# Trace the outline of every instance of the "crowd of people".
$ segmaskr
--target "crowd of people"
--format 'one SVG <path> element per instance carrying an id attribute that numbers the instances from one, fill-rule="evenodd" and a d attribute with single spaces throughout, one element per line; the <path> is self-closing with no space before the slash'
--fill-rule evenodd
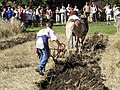
<path id="1" fill-rule="evenodd" d="M 79 17 L 83 16 L 86 17 L 87 17 L 88 21 L 93 22 L 97 22 L 99 18 L 100 14 L 99 13 L 99 7 L 94 4 L 96 3 L 92 2 L 92 4 L 91 4 L 87 2 L 86 1 L 86 5 L 81 9 L 78 8 L 78 6 L 71 6 L 69 3 L 67 7 L 66 7 L 62 5 L 61 7 L 56 7 L 56 9 L 54 9 L 54 10 L 48 7 L 45 8 L 41 6 L 39 6 L 35 8 L 31 8 L 28 6 L 21 7 L 23 6 L 14 7 L 12 6 L 5 8 L 2 9 L 1 16 L 2 20 L 7 20 L 12 22 L 16 20 L 20 20 L 24 24 L 28 26 L 34 25 L 35 26 L 41 26 L 45 23 L 43 22 L 47 22 L 52 20 L 56 23 L 58 23 L 65 24 L 69 17 L 69 16 L 73 15 L 74 12 L 77 12 Z M 106 16 L 106 20 L 108 25 L 110 20 L 111 22 L 112 18 L 112 13 L 113 15 L 115 23 L 117 22 L 117 17 L 120 13 L 120 8 L 116 5 L 115 4 L 112 8 L 108 3 L 103 9 L 104 9 Z"/>

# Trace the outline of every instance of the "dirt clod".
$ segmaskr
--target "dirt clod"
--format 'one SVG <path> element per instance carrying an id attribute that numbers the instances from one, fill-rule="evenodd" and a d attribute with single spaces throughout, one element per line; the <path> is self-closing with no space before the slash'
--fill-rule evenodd
<path id="1" fill-rule="evenodd" d="M 99 67 L 98 61 L 102 58 L 98 55 L 101 53 L 105 50 L 108 41 L 108 37 L 102 35 L 98 33 L 95 33 L 94 36 L 87 39 L 86 40 L 83 47 L 82 46 L 83 50 L 81 54 L 81 55 L 72 54 L 69 58 L 67 57 L 65 61 L 59 61 L 56 65 L 55 63 L 55 67 L 49 71 L 45 80 L 41 81 L 38 86 L 39 86 L 40 90 L 108 90 L 108 89 L 103 83 L 104 79 L 102 79 L 101 70 L 100 65 Z"/>

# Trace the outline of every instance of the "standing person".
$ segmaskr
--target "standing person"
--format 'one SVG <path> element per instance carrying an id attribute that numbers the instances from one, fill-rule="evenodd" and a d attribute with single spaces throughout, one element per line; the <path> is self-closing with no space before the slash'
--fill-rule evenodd
<path id="1" fill-rule="evenodd" d="M 8 22 L 11 18 L 13 14 L 13 10 L 12 12 L 11 7 L 8 7 L 8 10 L 6 12 Z"/>
<path id="2" fill-rule="evenodd" d="M 117 5 L 115 4 L 114 4 L 112 9 L 113 11 L 114 21 L 115 25 L 116 23 L 115 13 Z"/>
<path id="3" fill-rule="evenodd" d="M 71 6 L 70 12 L 70 16 L 72 16 L 74 14 L 74 10 Z"/>
<path id="4" fill-rule="evenodd" d="M 93 1 L 91 8 L 92 10 L 92 21 L 95 22 L 97 21 L 97 7 L 94 3 Z"/>
<path id="5" fill-rule="evenodd" d="M 32 18 L 33 14 L 31 9 L 29 8 L 27 8 L 26 15 L 26 19 L 28 22 L 28 26 L 31 26 L 32 24 Z"/>
<path id="6" fill-rule="evenodd" d="M 70 11 L 71 7 L 69 3 L 67 7 L 66 6 L 67 15 L 67 19 L 68 19 L 70 15 Z"/>
<path id="7" fill-rule="evenodd" d="M 118 23 L 118 19 L 120 16 L 120 7 L 116 7 L 116 9 L 114 13 L 115 17 L 116 20 L 115 25 Z"/>
<path id="8" fill-rule="evenodd" d="M 66 10 L 64 6 L 62 6 L 61 10 L 60 8 L 61 18 L 61 23 L 64 24 L 66 23 L 66 18 L 67 20 L 66 15 Z"/>
<path id="9" fill-rule="evenodd" d="M 18 11 L 17 9 L 18 13 L 19 20 L 21 20 L 23 13 L 24 10 L 22 6 L 18 6 Z"/>
<path id="10" fill-rule="evenodd" d="M 111 22 L 112 13 L 112 9 L 110 7 L 110 5 L 109 5 L 105 12 L 106 14 L 106 18 L 108 26 L 110 23 L 108 22 Z"/>
<path id="11" fill-rule="evenodd" d="M 74 12 L 75 10 L 79 16 L 80 12 L 77 6 L 75 6 L 74 8 Z"/>
<path id="12" fill-rule="evenodd" d="M 6 8 L 3 8 L 3 10 L 1 14 L 2 20 L 5 20 L 6 18 Z"/>
<path id="13" fill-rule="evenodd" d="M 56 15 L 56 23 L 59 23 L 60 21 L 60 11 L 58 7 L 57 6 L 55 11 Z"/>
<path id="14" fill-rule="evenodd" d="M 89 18 L 90 14 L 90 7 L 88 2 L 86 2 L 86 4 L 83 8 L 84 13 L 85 17 Z"/>
<path id="15" fill-rule="evenodd" d="M 39 5 L 36 9 L 35 13 L 36 15 L 36 21 L 37 25 L 35 26 L 39 26 L 40 20 L 40 14 L 41 6 Z"/>
<path id="16" fill-rule="evenodd" d="M 50 21 L 52 12 L 50 8 L 48 6 L 46 12 L 46 17 L 48 23 Z"/>
<path id="17" fill-rule="evenodd" d="M 39 55 L 40 62 L 36 70 L 38 72 L 39 72 L 40 75 L 44 75 L 45 67 L 50 55 L 49 47 L 48 40 L 50 37 L 52 41 L 57 41 L 55 42 L 59 45 L 57 46 L 61 46 L 61 44 L 57 38 L 53 30 L 52 29 L 53 24 L 52 26 L 52 24 L 48 22 L 46 25 L 47 28 L 41 30 L 37 33 L 36 40 L 36 46 L 38 57 Z"/>

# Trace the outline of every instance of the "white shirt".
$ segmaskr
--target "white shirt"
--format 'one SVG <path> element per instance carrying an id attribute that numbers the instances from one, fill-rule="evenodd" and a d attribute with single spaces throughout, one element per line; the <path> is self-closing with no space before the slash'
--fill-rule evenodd
<path id="1" fill-rule="evenodd" d="M 26 14 L 27 20 L 32 20 L 32 12 L 28 11 L 26 11 Z"/>
<path id="2" fill-rule="evenodd" d="M 97 8 L 98 7 L 94 6 L 90 8 L 92 8 L 92 13 L 95 14 L 97 10 Z"/>
<path id="3" fill-rule="evenodd" d="M 61 10 L 60 8 L 60 13 L 62 14 L 66 14 L 66 9 L 62 8 Z"/>
<path id="4" fill-rule="evenodd" d="M 39 37 L 36 41 L 36 48 L 38 48 L 43 49 L 44 47 L 44 46 L 43 42 L 42 37 L 39 36 L 44 36 L 45 35 L 49 38 L 51 38 L 51 40 L 57 40 L 57 38 L 53 30 L 48 27 L 46 28 L 41 30 L 37 33 L 37 37 Z"/>
<path id="5" fill-rule="evenodd" d="M 106 13 L 107 15 L 111 15 L 112 9 L 108 8 L 107 10 L 106 8 Z"/>
<path id="6" fill-rule="evenodd" d="M 69 17 L 68 20 L 72 19 L 77 20 L 75 19 L 80 19 L 78 16 L 74 15 L 73 15 Z"/>

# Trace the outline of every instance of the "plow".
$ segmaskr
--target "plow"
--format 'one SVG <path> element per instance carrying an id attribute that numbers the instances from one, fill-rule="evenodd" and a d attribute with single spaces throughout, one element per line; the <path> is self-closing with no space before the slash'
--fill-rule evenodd
<path id="1" fill-rule="evenodd" d="M 53 60 L 56 64 L 57 63 L 57 59 L 60 58 L 64 58 L 65 56 L 66 50 L 67 52 L 66 45 L 62 43 L 61 42 L 62 48 L 58 47 L 56 48 L 52 48 L 51 46 L 50 51 L 50 58 L 51 56 Z"/>

